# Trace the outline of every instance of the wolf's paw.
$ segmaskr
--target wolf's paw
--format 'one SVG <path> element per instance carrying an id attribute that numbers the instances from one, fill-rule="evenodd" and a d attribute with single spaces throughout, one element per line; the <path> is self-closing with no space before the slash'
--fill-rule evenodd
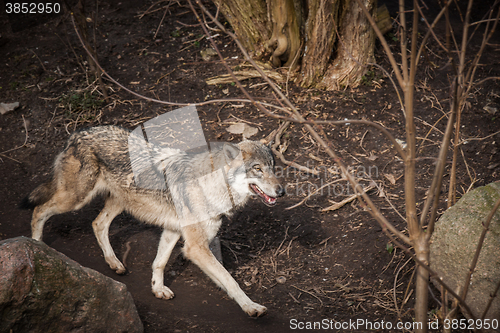
<path id="1" fill-rule="evenodd" d="M 126 269 L 122 263 L 118 261 L 118 262 L 109 263 L 110 268 L 116 272 L 117 274 L 122 275 L 126 273 Z"/>
<path id="2" fill-rule="evenodd" d="M 155 288 L 154 286 L 152 289 L 153 294 L 158 298 L 163 299 L 171 299 L 175 296 L 171 289 L 165 286 Z"/>
<path id="3" fill-rule="evenodd" d="M 267 308 L 259 304 L 255 303 L 252 303 L 248 305 L 242 307 L 245 313 L 246 312 L 249 316 L 254 317 L 261 317 L 267 314 Z"/>

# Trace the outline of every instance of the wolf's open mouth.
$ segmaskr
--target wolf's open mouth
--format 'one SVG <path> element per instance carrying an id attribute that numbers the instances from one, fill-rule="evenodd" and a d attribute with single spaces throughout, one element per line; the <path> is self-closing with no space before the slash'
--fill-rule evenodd
<path id="1" fill-rule="evenodd" d="M 258 186 L 254 184 L 250 184 L 251 189 L 262 199 L 265 204 L 271 206 L 275 204 L 276 204 L 277 200 L 275 197 L 271 197 L 269 196 L 261 190 Z"/>

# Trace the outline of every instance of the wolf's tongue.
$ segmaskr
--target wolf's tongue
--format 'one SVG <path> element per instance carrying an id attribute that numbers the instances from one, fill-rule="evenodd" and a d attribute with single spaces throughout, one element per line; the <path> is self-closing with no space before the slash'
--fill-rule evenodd
<path id="1" fill-rule="evenodd" d="M 264 201 L 266 203 L 272 205 L 276 203 L 277 199 L 269 196 L 260 189 L 257 185 L 251 184 L 251 186 L 255 193 L 259 195 Z"/>

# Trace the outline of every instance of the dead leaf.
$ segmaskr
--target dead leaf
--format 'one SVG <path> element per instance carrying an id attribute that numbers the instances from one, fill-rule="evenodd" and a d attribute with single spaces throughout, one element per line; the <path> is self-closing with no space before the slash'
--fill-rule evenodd
<path id="1" fill-rule="evenodd" d="M 496 114 L 496 113 L 498 110 L 498 108 L 494 106 L 488 105 L 486 105 L 482 108 L 490 114 L 492 115 Z"/>
<path id="2" fill-rule="evenodd" d="M 406 149 L 407 145 L 407 144 L 404 140 L 396 139 L 394 140 L 400 145 L 402 149 Z"/>
<path id="3" fill-rule="evenodd" d="M 6 113 L 10 112 L 14 110 L 18 107 L 19 107 L 19 102 L 16 102 L 12 103 L 0 103 L 0 112 L 2 115 Z"/>
<path id="4" fill-rule="evenodd" d="M 388 180 L 389 180 L 392 185 L 395 185 L 396 183 L 396 179 L 394 175 L 390 174 L 384 174 L 384 177 Z"/>
<path id="5" fill-rule="evenodd" d="M 259 130 L 256 128 L 244 123 L 235 123 L 228 127 L 227 130 L 229 133 L 236 134 L 242 134 L 244 138 L 248 138 L 258 133 Z"/>
<path id="6" fill-rule="evenodd" d="M 216 51 L 214 49 L 210 48 L 207 48 L 200 51 L 201 56 L 204 61 L 209 61 L 214 57 L 218 55 Z"/>

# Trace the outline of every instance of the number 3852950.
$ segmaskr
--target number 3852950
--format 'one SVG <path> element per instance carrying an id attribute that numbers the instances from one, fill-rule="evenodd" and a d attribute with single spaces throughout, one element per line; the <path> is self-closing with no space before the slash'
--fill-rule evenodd
<path id="1" fill-rule="evenodd" d="M 61 5 L 58 3 L 5 3 L 6 14 L 42 14 L 59 13 L 61 10 Z"/>

